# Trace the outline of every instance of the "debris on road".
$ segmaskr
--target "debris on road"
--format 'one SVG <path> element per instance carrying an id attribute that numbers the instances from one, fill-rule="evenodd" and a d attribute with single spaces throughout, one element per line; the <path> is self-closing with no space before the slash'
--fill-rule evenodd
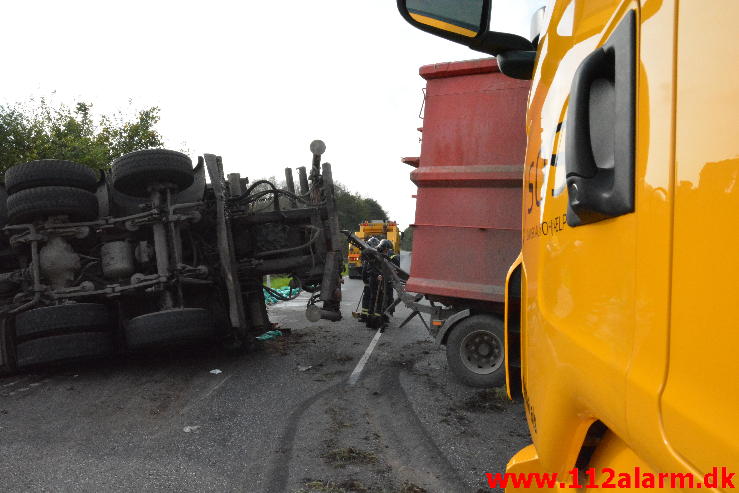
<path id="1" fill-rule="evenodd" d="M 270 330 L 272 331 L 268 331 L 261 335 L 256 337 L 257 340 L 264 341 L 275 339 L 282 336 L 284 334 L 279 330 Z"/>
<path id="2" fill-rule="evenodd" d="M 281 301 L 288 301 L 297 298 L 301 291 L 299 288 L 292 288 L 287 286 L 282 288 L 272 288 L 264 287 L 263 290 L 265 302 L 268 305 L 273 305 Z"/>
<path id="3" fill-rule="evenodd" d="M 192 426 L 185 426 L 182 430 L 186 433 L 197 432 L 198 430 L 201 426 L 199 425 L 196 425 Z"/>
<path id="4" fill-rule="evenodd" d="M 216 375 L 220 374 L 223 372 L 219 369 L 214 369 L 209 372 L 210 373 Z"/>
<path id="5" fill-rule="evenodd" d="M 298 369 L 299 372 L 305 372 L 313 368 L 313 366 L 311 365 L 298 365 L 297 369 Z"/>

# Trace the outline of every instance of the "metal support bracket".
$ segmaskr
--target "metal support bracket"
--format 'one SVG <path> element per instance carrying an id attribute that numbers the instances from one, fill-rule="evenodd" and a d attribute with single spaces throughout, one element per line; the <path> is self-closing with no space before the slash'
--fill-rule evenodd
<path id="1" fill-rule="evenodd" d="M 240 337 L 246 338 L 247 327 L 242 294 L 237 274 L 235 253 L 229 219 L 225 208 L 226 198 L 226 188 L 224 179 L 222 161 L 220 157 L 212 154 L 204 154 L 207 169 L 211 182 L 216 201 L 217 243 L 222 272 L 228 293 L 229 318 L 232 326 L 236 329 Z"/>

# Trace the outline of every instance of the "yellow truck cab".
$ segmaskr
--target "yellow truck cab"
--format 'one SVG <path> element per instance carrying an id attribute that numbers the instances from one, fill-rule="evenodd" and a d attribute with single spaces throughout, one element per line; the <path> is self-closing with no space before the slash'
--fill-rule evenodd
<path id="1" fill-rule="evenodd" d="M 371 220 L 366 220 L 359 224 L 359 230 L 354 234 L 361 239 L 366 240 L 373 236 L 379 239 L 388 239 L 393 245 L 393 249 L 396 253 L 400 253 L 400 231 L 395 221 Z M 352 279 L 357 279 L 361 278 L 361 270 L 362 266 L 361 251 L 349 241 L 347 258 L 348 264 L 348 277 Z"/>
<path id="2" fill-rule="evenodd" d="M 536 28 L 530 38 L 488 30 L 498 13 L 489 0 L 398 0 L 399 11 L 413 26 L 498 57 L 499 67 L 509 76 L 532 79 L 527 112 L 527 146 L 523 204 L 522 253 L 508 274 L 506 327 L 509 395 L 522 395 L 533 444 L 512 457 L 499 485 L 511 490 L 629 488 L 730 490 L 739 481 L 739 407 L 739 322 L 734 305 L 739 295 L 739 125 L 737 113 L 739 45 L 733 32 L 739 21 L 739 3 L 735 0 L 555 0 L 534 16 Z M 551 483 L 541 482 L 543 472 L 557 479 Z"/>

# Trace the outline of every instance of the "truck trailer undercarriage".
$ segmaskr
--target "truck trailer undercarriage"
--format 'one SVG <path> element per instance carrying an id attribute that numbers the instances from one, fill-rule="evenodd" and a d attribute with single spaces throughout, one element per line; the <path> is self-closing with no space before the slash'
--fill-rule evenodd
<path id="1" fill-rule="evenodd" d="M 83 358 L 104 357 L 119 352 L 218 340 L 230 346 L 248 347 L 257 335 L 270 327 L 264 299 L 262 278 L 269 274 L 290 274 L 291 287 L 311 292 L 307 315 L 339 320 L 341 252 L 330 163 L 320 163 L 326 145 L 316 140 L 310 145 L 313 156 L 311 169 L 298 168 L 298 190 L 294 184 L 292 170 L 287 168 L 285 190 L 264 179 L 251 184 L 237 174 L 224 175 L 222 157 L 210 154 L 199 157 L 195 168 L 187 155 L 164 149 L 141 150 L 121 156 L 103 174 L 71 161 L 44 160 L 12 166 L 5 174 L 5 185 L 0 187 L 0 219 L 2 226 L 0 261 L 0 371 L 6 373 L 29 367 Z"/>

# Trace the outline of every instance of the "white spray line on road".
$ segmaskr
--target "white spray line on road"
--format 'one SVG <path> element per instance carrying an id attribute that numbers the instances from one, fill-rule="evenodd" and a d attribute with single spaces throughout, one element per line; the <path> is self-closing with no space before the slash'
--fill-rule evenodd
<path id="1" fill-rule="evenodd" d="M 366 364 L 378 341 L 383 332 L 382 333 L 382 329 L 378 329 L 375 335 L 366 350 L 362 357 L 355 368 L 351 374 L 349 378 L 349 385 L 351 386 L 355 385 L 359 378 L 363 369 Z"/>

